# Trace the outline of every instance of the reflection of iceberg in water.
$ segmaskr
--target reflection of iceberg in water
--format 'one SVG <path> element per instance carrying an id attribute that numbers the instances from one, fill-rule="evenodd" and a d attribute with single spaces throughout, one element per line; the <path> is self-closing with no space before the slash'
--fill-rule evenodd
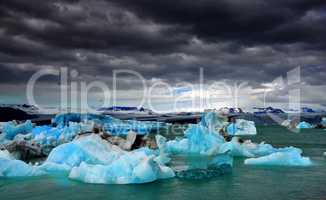
<path id="1" fill-rule="evenodd" d="M 226 154 L 220 154 L 215 156 L 199 156 L 181 155 L 173 156 L 172 162 L 170 164 L 175 173 L 178 178 L 191 179 L 203 179 L 216 177 L 232 172 L 233 159 L 230 155 Z"/>

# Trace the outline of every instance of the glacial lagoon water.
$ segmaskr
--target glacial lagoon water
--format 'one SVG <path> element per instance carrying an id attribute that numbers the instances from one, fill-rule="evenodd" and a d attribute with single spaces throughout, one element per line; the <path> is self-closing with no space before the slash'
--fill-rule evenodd
<path id="1" fill-rule="evenodd" d="M 233 199 L 231 200 L 244 199 L 252 200 L 259 199 L 285 199 L 293 200 L 308 199 L 326 199 L 326 157 L 321 156 L 326 150 L 326 131 L 312 129 L 308 130 L 304 130 L 300 133 L 293 133 L 282 127 L 276 126 L 270 126 L 268 127 L 258 127 L 258 136 L 246 137 L 256 142 L 265 141 L 277 147 L 288 146 L 295 146 L 303 149 L 305 156 L 309 156 L 315 164 L 309 167 L 269 167 L 247 166 L 243 164 L 244 159 L 235 159 L 232 172 L 206 179 L 197 180 L 189 179 L 175 178 L 167 180 L 163 180 L 152 183 L 136 185 L 95 185 L 82 183 L 70 180 L 64 177 L 39 177 L 8 179 L 0 179 L 0 200 L 16 200 L 20 199 L 29 200 L 34 200 L 69 199 L 73 200 L 82 199 L 89 200 L 94 199 L 98 200 L 103 199 L 126 199 L 130 200 L 135 199 L 179 199 Z"/>

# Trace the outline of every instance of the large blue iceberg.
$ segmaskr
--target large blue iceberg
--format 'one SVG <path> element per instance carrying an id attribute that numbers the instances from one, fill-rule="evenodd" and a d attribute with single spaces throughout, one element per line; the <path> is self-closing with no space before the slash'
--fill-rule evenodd
<path id="1" fill-rule="evenodd" d="M 36 176 L 59 173 L 68 174 L 69 178 L 89 183 L 116 184 L 121 184 L 142 183 L 151 182 L 160 179 L 171 178 L 175 176 L 174 171 L 170 168 L 156 161 L 157 152 L 146 148 L 138 149 L 130 152 L 124 151 L 118 147 L 103 140 L 99 135 L 91 134 L 91 135 L 81 137 L 69 143 L 63 144 L 53 149 L 45 162 L 39 166 L 33 166 L 21 161 L 13 159 L 8 152 L 0 152 L 0 176 L 4 177 L 27 176 Z"/>
<path id="2" fill-rule="evenodd" d="M 122 150 L 118 147 L 111 144 L 101 139 L 100 136 L 93 134 L 93 135 L 82 137 L 72 142 L 58 146 L 51 152 L 45 163 L 51 166 L 60 166 L 59 169 L 67 168 L 71 169 L 69 176 L 72 179 L 78 180 L 89 183 L 121 184 L 140 183 L 151 182 L 159 179 L 175 177 L 172 169 L 155 161 L 157 154 L 156 152 L 147 148 L 143 148 L 128 152 Z"/>

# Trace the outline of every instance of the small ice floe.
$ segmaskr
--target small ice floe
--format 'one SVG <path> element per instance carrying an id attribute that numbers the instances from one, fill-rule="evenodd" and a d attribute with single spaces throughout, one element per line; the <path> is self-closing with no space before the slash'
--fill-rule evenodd
<path id="1" fill-rule="evenodd" d="M 323 117 L 321 121 L 321 125 L 324 127 L 326 127 L 326 117 Z"/>
<path id="2" fill-rule="evenodd" d="M 300 122 L 296 127 L 298 129 L 307 129 L 314 128 L 310 123 L 303 121 L 304 122 Z"/>
<path id="3" fill-rule="evenodd" d="M 290 127 L 292 122 L 291 121 L 290 119 L 288 119 L 284 120 L 281 124 L 281 126 L 288 127 Z"/>
<path id="4" fill-rule="evenodd" d="M 308 166 L 312 165 L 310 158 L 301 156 L 302 152 L 300 149 L 290 149 L 283 151 L 279 151 L 268 155 L 256 158 L 248 158 L 243 162 L 247 165 L 257 165 L 278 166 Z"/>

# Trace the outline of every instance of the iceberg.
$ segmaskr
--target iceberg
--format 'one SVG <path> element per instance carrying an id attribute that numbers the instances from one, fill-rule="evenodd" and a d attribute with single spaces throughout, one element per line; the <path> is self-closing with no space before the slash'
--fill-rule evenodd
<path id="1" fill-rule="evenodd" d="M 85 123 L 92 122 L 98 125 L 103 128 L 103 130 L 111 134 L 117 136 L 122 135 L 126 136 L 130 131 L 136 132 L 139 135 L 145 135 L 154 131 L 158 131 L 160 128 L 165 127 L 166 123 L 159 122 L 128 120 L 123 120 L 117 119 L 107 115 L 98 114 L 80 113 L 62 113 L 57 115 L 53 118 L 52 123 L 57 125 L 57 127 L 62 128 L 70 124 L 71 122 L 78 123 L 84 122 Z"/>
<path id="2" fill-rule="evenodd" d="M 200 125 L 190 125 L 186 131 L 185 132 L 185 138 L 181 139 L 177 139 L 169 141 L 166 144 L 166 148 L 167 152 L 175 154 L 194 154 L 211 155 L 217 153 L 216 150 L 223 142 L 224 144 L 224 138 L 213 130 L 211 131 L 207 128 L 199 124 Z"/>
<path id="3" fill-rule="evenodd" d="M 87 183 L 120 184 L 143 183 L 151 182 L 160 179 L 171 178 L 175 176 L 174 171 L 170 168 L 156 161 L 157 155 L 156 151 L 145 148 L 138 149 L 130 152 L 124 151 L 117 146 L 111 144 L 103 139 L 98 135 L 94 134 L 81 137 L 71 142 L 60 145 L 53 149 L 44 163 L 39 166 L 33 166 L 19 160 L 15 160 L 8 151 L 0 151 L 0 176 L 5 177 L 30 176 L 37 176 L 49 174 L 66 174 L 72 179 L 82 181 Z"/>
<path id="4" fill-rule="evenodd" d="M 250 140 L 247 140 L 242 143 L 239 142 L 239 138 L 235 137 L 233 137 L 231 141 L 223 143 L 220 147 L 219 150 L 220 153 L 226 152 L 230 152 L 231 155 L 237 157 L 243 157 L 252 158 L 265 156 L 278 152 L 297 151 L 301 151 L 300 149 L 293 147 L 276 148 L 269 144 L 267 144 L 263 142 L 259 143 L 259 144 L 251 142 Z"/>
<path id="5" fill-rule="evenodd" d="M 218 131 L 222 129 L 227 123 L 225 123 L 224 119 L 217 114 L 213 112 L 207 112 L 202 118 L 200 124 L 190 125 L 185 132 L 185 138 L 177 138 L 173 140 L 166 142 L 165 148 L 168 153 L 177 154 L 193 154 L 212 155 L 221 153 L 230 152 L 236 155 L 243 155 L 246 157 L 253 157 L 254 155 L 249 152 L 237 141 L 239 139 L 235 138 L 229 142 L 225 142 L 225 139 L 220 135 Z M 237 119 L 236 123 L 232 123 L 226 128 L 228 132 L 233 131 L 232 134 L 246 135 L 251 134 L 251 135 L 256 134 L 256 130 L 255 126 L 253 122 L 240 119 Z"/>
<path id="6" fill-rule="evenodd" d="M 301 122 L 295 127 L 298 129 L 309 129 L 314 127 L 309 123 L 304 121 L 302 122 Z"/>
<path id="7" fill-rule="evenodd" d="M 291 121 L 290 119 L 288 119 L 284 120 L 281 124 L 281 126 L 288 127 L 290 127 L 292 122 Z"/>
<path id="8" fill-rule="evenodd" d="M 258 165 L 277 166 L 308 166 L 312 165 L 312 164 L 311 160 L 307 157 L 303 157 L 302 154 L 301 156 L 302 152 L 300 149 L 287 149 L 289 150 L 276 152 L 268 155 L 256 158 L 248 158 L 243 162 L 247 165 Z"/>
<path id="9" fill-rule="evenodd" d="M 177 138 L 173 140 L 167 141 L 164 147 L 166 153 L 175 154 L 187 154 L 208 155 L 229 154 L 236 157 L 241 157 L 254 158 L 258 157 L 265 156 L 278 152 L 283 152 L 293 150 L 295 151 L 300 150 L 294 147 L 276 148 L 269 144 L 261 143 L 260 144 L 254 143 L 249 140 L 243 141 L 245 142 L 240 141 L 238 137 L 233 137 L 228 143 L 224 139 L 216 130 L 214 125 L 216 117 L 213 117 L 215 113 L 211 112 L 212 113 L 207 113 L 207 116 L 203 118 L 204 122 L 202 121 L 198 124 L 194 125 L 190 125 L 185 132 L 185 138 Z M 246 127 L 247 126 L 251 128 L 243 128 L 247 130 L 246 132 L 256 133 L 256 128 L 254 127 L 254 123 L 249 122 L 240 120 L 239 124 L 247 124 L 239 127 Z M 236 127 L 236 123 L 232 124 Z"/>
<path id="10" fill-rule="evenodd" d="M 157 146 L 159 150 L 159 155 L 156 159 L 157 162 L 162 164 L 166 164 L 170 162 L 171 159 L 170 159 L 169 155 L 166 150 L 166 140 L 167 142 L 166 138 L 160 135 L 156 135 L 155 138 Z"/>
<path id="11" fill-rule="evenodd" d="M 242 119 L 236 119 L 236 130 L 235 135 L 239 136 L 244 135 L 256 135 L 257 133 L 256 127 L 254 122 Z"/>
<path id="12" fill-rule="evenodd" d="M 0 177 L 16 177 L 35 176 L 44 175 L 44 172 L 38 169 L 37 167 L 29 165 L 22 161 L 14 159 L 7 150 L 0 150 Z"/>
<path id="13" fill-rule="evenodd" d="M 237 127 L 235 123 L 231 123 L 227 126 L 226 131 L 228 134 L 228 135 L 232 136 L 236 135 L 236 134 L 238 131 Z"/>
<path id="14" fill-rule="evenodd" d="M 214 130 L 218 132 L 219 131 L 228 124 L 225 117 L 223 117 L 215 112 L 208 112 L 204 114 L 203 115 L 199 124 L 200 125 L 204 127 L 205 127 L 211 131 L 213 131 Z"/>
<path id="15" fill-rule="evenodd" d="M 159 179 L 175 177 L 172 169 L 155 161 L 157 156 L 155 152 L 147 148 L 138 149 L 130 152 L 124 151 L 117 146 L 111 144 L 101 139 L 98 135 L 93 134 L 89 136 L 82 137 L 69 143 L 63 144 L 52 150 L 45 163 L 54 169 L 58 166 L 63 165 L 61 169 L 70 168 L 69 178 L 89 183 L 114 184 L 121 184 L 142 183 L 151 182 Z"/>
<path id="16" fill-rule="evenodd" d="M 61 127 L 60 126 L 56 127 L 48 126 L 47 125 L 43 126 L 36 126 L 32 131 L 33 138 L 36 143 L 43 145 L 48 145 L 57 146 L 58 144 L 71 141 L 76 135 L 80 133 L 91 132 L 93 128 L 94 124 L 92 123 L 88 123 L 80 122 L 82 123 L 74 122 L 70 122 L 66 125 Z"/>
<path id="17" fill-rule="evenodd" d="M 16 122 L 15 121 L 7 122 L 4 124 L 2 129 L 5 139 L 12 140 L 13 140 L 16 135 L 21 134 L 27 134 L 31 132 L 33 128 L 33 126 L 30 120 L 27 120 L 27 121 L 21 124 L 14 123 Z"/>
<path id="18" fill-rule="evenodd" d="M 321 125 L 324 127 L 326 127 L 326 117 L 323 117 L 321 121 Z"/>
<path id="19" fill-rule="evenodd" d="M 122 184 L 139 183 L 143 183 L 152 182 L 158 179 L 171 178 L 175 176 L 173 171 L 171 168 L 161 165 L 154 161 L 154 156 L 149 156 L 145 153 L 141 151 L 138 151 L 126 154 L 121 156 L 116 160 L 110 164 L 105 165 L 95 164 L 87 164 L 84 162 L 79 166 L 72 169 L 69 175 L 69 178 L 89 183 L 112 184 Z"/>

